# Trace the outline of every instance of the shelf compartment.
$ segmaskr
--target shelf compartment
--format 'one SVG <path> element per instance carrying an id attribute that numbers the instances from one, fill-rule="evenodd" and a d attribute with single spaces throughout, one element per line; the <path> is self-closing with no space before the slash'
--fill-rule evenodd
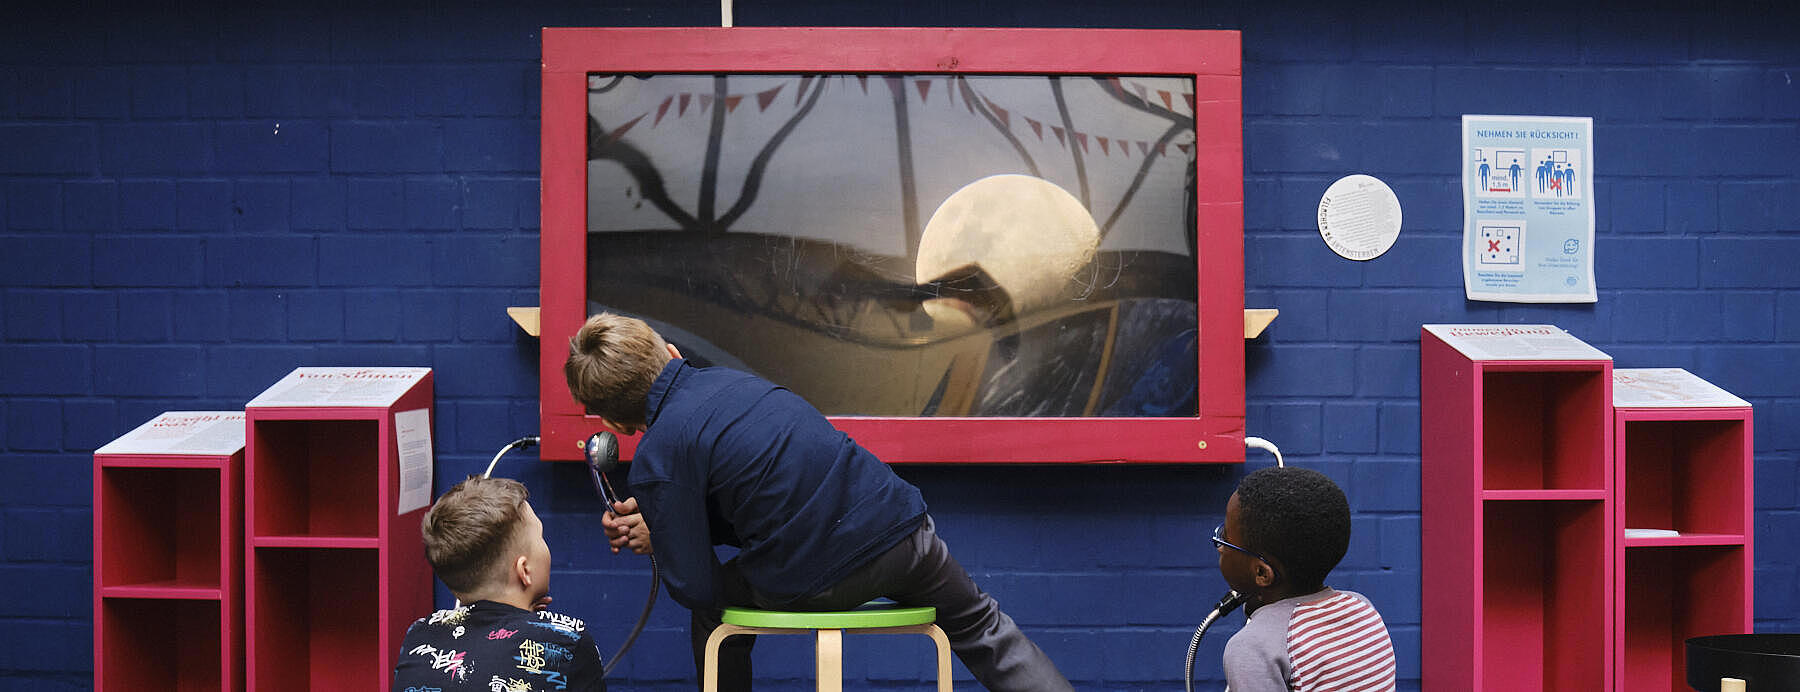
<path id="1" fill-rule="evenodd" d="M 1482 492 L 1482 499 L 1488 501 L 1592 501 L 1605 500 L 1607 495 L 1604 489 L 1562 489 L 1560 490 L 1488 490 Z"/>
<path id="2" fill-rule="evenodd" d="M 377 420 L 252 420 L 250 460 L 254 487 L 249 489 L 252 539 L 273 536 L 300 537 L 379 537 L 381 450 L 382 441 Z"/>
<path id="3" fill-rule="evenodd" d="M 1609 381 L 1602 361 L 1591 369 L 1527 370 L 1489 367 L 1483 371 L 1480 422 L 1482 487 L 1491 490 L 1560 489 L 1602 489 L 1606 487 L 1607 435 L 1610 421 Z"/>
<path id="4" fill-rule="evenodd" d="M 1747 557 L 1743 546 L 1645 548 L 1626 551 L 1624 560 L 1622 618 L 1621 676 L 1619 690 L 1687 689 L 1684 654 L 1685 641 L 1690 637 L 1750 632 L 1752 614 L 1747 610 L 1750 576 L 1746 571 Z"/>
<path id="5" fill-rule="evenodd" d="M 223 598 L 223 590 L 215 586 L 211 586 L 170 581 L 103 587 L 99 589 L 99 595 L 104 598 L 173 599 L 209 600 L 219 600 Z"/>
<path id="6" fill-rule="evenodd" d="M 240 689 L 242 681 L 223 681 L 221 603 L 216 600 L 103 599 L 99 605 L 102 610 L 98 637 L 101 651 L 100 665 L 95 674 L 95 688 L 102 691 L 157 692 L 167 690 L 205 690 Z"/>
<path id="7" fill-rule="evenodd" d="M 1747 445 L 1746 420 L 1636 420 L 1624 418 L 1621 430 L 1624 518 L 1623 528 L 1673 529 L 1684 534 L 1715 534 L 1741 536 L 1746 532 Z"/>
<path id="8" fill-rule="evenodd" d="M 120 587 L 194 589 L 209 589 L 216 592 L 220 589 L 223 521 L 221 514 L 221 476 L 218 468 L 149 468 L 101 467 L 98 486 L 99 500 L 106 510 L 96 517 L 107 547 L 96 582 L 101 589 Z"/>
<path id="9" fill-rule="evenodd" d="M 380 580 L 380 552 L 375 550 L 259 548 L 253 550 L 251 625 L 250 675 L 259 690 L 376 689 L 384 686 L 391 671 L 383 670 L 381 652 L 367 650 L 372 646 L 388 647 L 389 642 L 372 641 L 370 634 L 377 631 L 380 617 L 380 589 L 369 588 Z"/>
<path id="10" fill-rule="evenodd" d="M 1625 548 L 1645 548 L 1699 546 L 1740 546 L 1748 543 L 1747 537 L 1740 534 L 1685 533 L 1681 536 L 1667 537 L 1628 537 L 1624 539 Z"/>
<path id="11" fill-rule="evenodd" d="M 379 538 L 326 536 L 263 536 L 251 540 L 252 547 L 263 548 L 326 548 L 349 549 L 372 549 L 379 548 L 381 544 Z"/>
<path id="12" fill-rule="evenodd" d="M 1614 560 L 1607 538 L 1607 504 L 1601 501 L 1572 502 L 1517 502 L 1487 503 L 1483 517 L 1480 649 L 1482 690 L 1604 690 L 1608 676 L 1607 644 L 1611 614 L 1609 568 Z"/>

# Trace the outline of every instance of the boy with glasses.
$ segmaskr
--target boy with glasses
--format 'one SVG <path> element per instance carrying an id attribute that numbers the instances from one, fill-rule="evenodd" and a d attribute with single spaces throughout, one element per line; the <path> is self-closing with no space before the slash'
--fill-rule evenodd
<path id="1" fill-rule="evenodd" d="M 1261 469 L 1246 476 L 1228 501 L 1225 523 L 1215 530 L 1213 540 L 1220 557 L 1220 571 L 1231 588 L 1245 597 L 1246 625 L 1228 641 L 1223 657 L 1228 692 L 1389 691 L 1395 689 L 1395 657 L 1385 624 L 1370 602 L 1360 594 L 1328 588 L 1323 581 L 1348 550 L 1351 517 L 1344 493 L 1326 476 L 1310 469 L 1276 467 Z"/>

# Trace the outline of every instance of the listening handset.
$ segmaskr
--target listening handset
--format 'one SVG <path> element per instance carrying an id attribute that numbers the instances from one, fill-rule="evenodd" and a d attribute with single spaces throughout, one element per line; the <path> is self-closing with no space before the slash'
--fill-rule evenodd
<path id="1" fill-rule="evenodd" d="M 614 505 L 618 499 L 612 489 L 606 474 L 618 465 L 619 449 L 616 436 L 608 431 L 602 431 L 589 437 L 583 445 L 584 456 L 594 487 L 606 505 L 606 511 L 610 512 L 614 511 Z"/>
<path id="2" fill-rule="evenodd" d="M 616 435 L 607 431 L 602 431 L 589 437 L 583 445 L 584 456 L 594 487 L 606 506 L 606 512 L 615 512 L 614 506 L 618 498 L 605 474 L 618 466 L 619 447 Z M 645 605 L 635 625 L 611 659 L 604 664 L 601 677 L 606 677 L 629 650 L 645 627 L 656 601 L 660 582 L 660 570 L 654 555 L 649 555 L 651 570 L 651 583 Z"/>
<path id="3" fill-rule="evenodd" d="M 1185 679 L 1187 692 L 1192 692 L 1195 662 L 1195 658 L 1200 641 L 1209 627 L 1219 618 L 1229 613 L 1245 602 L 1248 597 L 1234 590 L 1230 590 L 1219 599 L 1212 610 L 1203 620 L 1197 629 L 1190 643 L 1186 659 L 1186 672 Z"/>

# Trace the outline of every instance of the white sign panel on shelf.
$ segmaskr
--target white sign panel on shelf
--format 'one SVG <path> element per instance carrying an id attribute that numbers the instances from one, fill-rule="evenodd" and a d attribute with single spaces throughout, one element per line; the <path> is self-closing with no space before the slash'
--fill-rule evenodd
<path id="1" fill-rule="evenodd" d="M 1750 403 L 1711 383 L 1681 368 L 1614 369 L 1614 406 L 1620 408 L 1749 408 Z"/>
<path id="2" fill-rule="evenodd" d="M 1592 118 L 1577 117 L 1463 115 L 1462 176 L 1465 217 L 1463 267 L 1466 294 L 1469 300 L 1532 303 L 1573 303 L 1597 301 L 1593 268 L 1595 216 Z"/>
<path id="3" fill-rule="evenodd" d="M 319 407 L 340 406 L 383 406 L 391 404 L 430 372 L 430 368 L 420 367 L 302 367 L 296 369 L 248 403 L 248 407 L 301 406 Z"/>
<path id="4" fill-rule="evenodd" d="M 398 497 L 397 514 L 404 514 L 429 505 L 432 486 L 433 460 L 429 411 L 422 408 L 394 413 L 395 436 L 399 452 L 400 489 Z"/>
<path id="5" fill-rule="evenodd" d="M 1422 325 L 1425 329 L 1472 360 L 1611 360 L 1610 356 L 1553 325 L 1514 325 L 1473 324 L 1469 325 Z"/>
<path id="6" fill-rule="evenodd" d="M 167 455 L 222 456 L 234 454 L 243 449 L 245 442 L 245 414 L 241 411 L 179 411 L 163 413 L 97 450 L 96 454 L 119 455 Z"/>

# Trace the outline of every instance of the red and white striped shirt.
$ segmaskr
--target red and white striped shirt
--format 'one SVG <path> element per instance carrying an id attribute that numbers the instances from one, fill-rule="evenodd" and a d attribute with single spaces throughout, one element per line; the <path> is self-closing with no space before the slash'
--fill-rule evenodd
<path id="1" fill-rule="evenodd" d="M 1288 624 L 1289 655 L 1292 667 L 1290 689 L 1302 692 L 1329 690 L 1347 692 L 1391 690 L 1395 687 L 1395 658 L 1390 639 L 1382 618 L 1364 598 L 1339 591 L 1328 599 L 1296 606 Z"/>
<path id="2" fill-rule="evenodd" d="M 1291 692 L 1382 692 L 1396 689 L 1395 655 L 1384 621 L 1371 604 L 1359 593 L 1329 590 L 1261 606 L 1226 647 L 1225 658 L 1228 687 L 1232 692 L 1261 692 L 1286 689 Z"/>

